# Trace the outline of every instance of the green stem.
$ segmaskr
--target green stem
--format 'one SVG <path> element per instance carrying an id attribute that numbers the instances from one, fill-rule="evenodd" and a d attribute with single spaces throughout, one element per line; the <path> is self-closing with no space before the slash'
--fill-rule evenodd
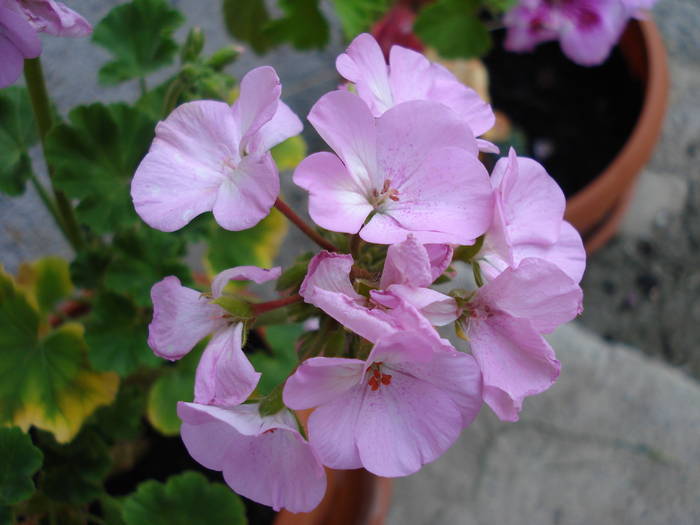
<path id="1" fill-rule="evenodd" d="M 146 81 L 144 77 L 140 77 L 139 80 L 139 87 L 141 92 L 141 96 L 145 96 L 148 90 L 147 87 Z"/>
<path id="2" fill-rule="evenodd" d="M 39 58 L 25 59 L 24 72 L 27 86 L 41 141 L 45 160 L 46 156 L 45 139 L 53 124 L 51 107 Z M 55 203 L 53 210 L 49 206 L 49 210 L 56 218 L 57 214 L 61 219 L 56 221 L 74 250 L 78 251 L 84 245 L 80 229 L 76 219 L 74 211 L 66 195 L 61 191 L 56 189 L 51 180 Z M 53 179 L 53 172 L 47 161 L 47 165 L 50 179 Z"/>
<path id="3" fill-rule="evenodd" d="M 64 234 L 65 236 L 66 234 L 63 223 L 53 200 L 47 191 L 32 171 L 30 174 L 30 180 L 46 208 L 50 213 L 57 224 Z"/>

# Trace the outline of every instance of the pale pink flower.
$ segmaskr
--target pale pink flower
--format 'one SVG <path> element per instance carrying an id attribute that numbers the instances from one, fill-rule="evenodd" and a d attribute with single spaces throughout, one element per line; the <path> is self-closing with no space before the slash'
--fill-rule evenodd
<path id="1" fill-rule="evenodd" d="M 486 277 L 492 279 L 507 267 L 517 267 L 522 260 L 532 257 L 545 259 L 557 266 L 576 282 L 580 282 L 585 269 L 586 253 L 580 236 L 573 226 L 563 220 L 566 203 L 565 197 L 561 189 L 540 164 L 530 158 L 518 157 L 512 148 L 508 158 L 501 158 L 494 168 L 491 180 L 494 191 L 494 210 L 492 223 L 484 238 L 484 244 L 477 257 L 482 261 L 481 268 Z"/>
<path id="2" fill-rule="evenodd" d="M 473 358 L 466 354 L 435 347 L 431 336 L 421 331 L 406 330 L 386 335 L 377 342 L 366 361 L 355 359 L 315 357 L 304 361 L 286 383 L 283 395 L 285 404 L 294 409 L 316 408 L 309 418 L 308 426 L 310 443 L 326 466 L 338 469 L 364 468 L 379 476 L 394 477 L 412 474 L 444 453 L 476 416 L 482 403 L 480 371 Z"/>
<path id="3" fill-rule="evenodd" d="M 294 171 L 294 183 L 309 191 L 309 214 L 319 226 L 336 232 L 359 233 L 365 241 L 382 244 L 391 244 L 403 241 L 410 232 L 422 243 L 439 243 L 470 244 L 487 229 L 491 221 L 492 205 L 491 189 L 486 170 L 478 160 L 476 143 L 471 129 L 444 105 L 435 102 L 417 101 L 405 102 L 389 109 L 376 120 L 362 99 L 346 91 L 339 90 L 325 95 L 313 106 L 308 119 L 337 155 L 323 151 L 307 157 Z"/>
<path id="4" fill-rule="evenodd" d="M 53 36 L 66 37 L 80 37 L 89 36 L 92 32 L 92 26 L 81 15 L 67 7 L 64 3 L 51 0 L 19 0 L 18 4 L 35 30 L 39 32 L 45 32 Z"/>
<path id="5" fill-rule="evenodd" d="M 540 259 L 524 259 L 517 268 L 508 268 L 477 291 L 474 297 L 467 305 L 465 326 L 472 352 L 482 371 L 484 388 L 483 392 L 484 400 L 502 420 L 516 421 L 525 397 L 543 392 L 553 384 L 559 375 L 560 365 L 553 350 L 540 334 L 552 332 L 558 325 L 569 321 L 582 311 L 582 291 L 578 285 L 554 265 Z"/>
<path id="6" fill-rule="evenodd" d="M 379 117 L 387 110 L 403 102 L 415 100 L 426 100 L 442 103 L 457 113 L 471 128 L 475 136 L 481 135 L 493 127 L 496 120 L 490 105 L 483 101 L 475 91 L 461 83 L 454 75 L 441 65 L 428 61 L 421 53 L 396 45 L 391 47 L 388 66 L 379 45 L 372 35 L 365 33 L 355 38 L 344 53 L 338 56 L 335 67 L 342 76 L 355 85 L 358 94 L 367 104 L 375 117 Z M 478 140 L 480 149 L 497 153 L 498 149 L 488 141 Z"/>
<path id="7" fill-rule="evenodd" d="M 168 232 L 180 229 L 201 213 L 212 210 L 216 220 L 223 228 L 236 231 L 251 228 L 267 215 L 279 194 L 279 178 L 276 166 L 269 152 L 273 146 L 302 131 L 302 123 L 280 99 L 281 85 L 274 68 L 263 66 L 250 71 L 240 82 L 240 97 L 232 106 L 216 101 L 195 101 L 181 105 L 156 127 L 156 135 L 149 152 L 140 164 L 132 181 L 131 193 L 136 211 L 146 223 L 157 229 Z"/>
<path id="8" fill-rule="evenodd" d="M 353 256 L 322 251 L 311 260 L 307 273 L 299 292 L 306 302 L 316 306 L 345 326 L 359 335 L 373 342 L 390 332 L 421 327 L 433 333 L 438 345 L 451 346 L 445 340 L 441 340 L 430 324 L 443 325 L 455 320 L 458 315 L 456 304 L 453 299 L 427 287 L 440 275 L 451 259 L 451 248 L 439 245 L 421 245 L 412 235 L 400 244 L 390 246 L 379 285 L 380 289 L 372 291 L 369 298 L 361 295 L 354 290 L 350 278 Z"/>
<path id="9" fill-rule="evenodd" d="M 201 358 L 197 369 L 195 387 L 195 401 L 199 403 L 212 404 L 235 405 L 246 400 L 254 390 L 261 375 L 256 372 L 242 350 L 243 324 L 233 318 L 226 310 L 211 301 L 220 297 L 228 280 L 250 280 L 261 283 L 278 278 L 282 271 L 279 267 L 268 270 L 250 266 L 227 269 L 216 276 L 212 284 L 212 295 L 208 297 L 195 290 L 182 286 L 176 277 L 170 276 L 155 284 L 151 292 L 153 304 L 153 319 L 149 326 L 148 344 L 158 356 L 171 360 L 181 359 L 204 337 L 213 334 Z"/>
<path id="10" fill-rule="evenodd" d="M 257 403 L 234 406 L 211 406 L 203 404 L 179 402 L 178 415 L 183 422 L 180 430 L 182 439 L 190 455 L 206 468 L 222 472 L 226 483 L 237 493 L 256 502 L 273 507 L 277 511 L 284 508 L 292 512 L 308 512 L 319 504 L 326 490 L 326 475 L 317 455 L 307 441 L 300 435 L 294 416 L 286 409 L 274 415 L 261 417 Z"/>
<path id="11" fill-rule="evenodd" d="M 23 13 L 19 10 L 15 0 L 0 2 L 0 88 L 13 84 L 20 76 L 23 69 L 24 59 L 38 57 L 41 52 L 41 43 L 34 28 L 30 25 Z"/>
<path id="12" fill-rule="evenodd" d="M 565 0 L 561 1 L 541 0 L 521 0 L 518 4 L 507 12 L 503 20 L 508 30 L 505 47 L 512 51 L 531 51 L 539 43 L 552 40 L 559 40 L 562 50 L 570 59 L 579 64 L 588 66 L 600 64 L 607 58 L 611 50 L 619 39 L 630 15 L 629 9 L 622 0 Z"/>

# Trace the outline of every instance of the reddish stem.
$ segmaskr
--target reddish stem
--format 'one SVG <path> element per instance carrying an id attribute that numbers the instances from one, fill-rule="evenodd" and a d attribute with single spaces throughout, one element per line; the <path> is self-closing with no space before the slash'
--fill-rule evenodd
<path id="1" fill-rule="evenodd" d="M 305 234 L 312 240 L 321 247 L 329 251 L 334 252 L 338 249 L 331 243 L 319 234 L 302 219 L 283 201 L 278 197 L 275 203 L 275 207 L 283 214 Z"/>
<path id="2" fill-rule="evenodd" d="M 302 301 L 304 299 L 298 294 L 266 302 L 254 304 L 252 305 L 253 315 L 258 316 L 264 313 L 275 309 L 284 307 L 291 304 Z"/>

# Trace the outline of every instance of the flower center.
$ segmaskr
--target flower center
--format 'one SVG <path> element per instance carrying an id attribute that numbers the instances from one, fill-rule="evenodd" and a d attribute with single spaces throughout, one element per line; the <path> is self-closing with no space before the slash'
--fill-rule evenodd
<path id="1" fill-rule="evenodd" d="M 375 362 L 369 367 L 368 371 L 370 374 L 368 381 L 368 385 L 370 386 L 372 391 L 377 391 L 382 385 L 387 386 L 391 384 L 392 375 L 382 373 L 381 368 L 382 362 Z"/>
<path id="2" fill-rule="evenodd" d="M 370 203 L 376 210 L 380 207 L 388 200 L 399 201 L 399 191 L 396 189 L 391 187 L 391 180 L 385 179 L 381 190 L 373 189 L 370 196 Z"/>

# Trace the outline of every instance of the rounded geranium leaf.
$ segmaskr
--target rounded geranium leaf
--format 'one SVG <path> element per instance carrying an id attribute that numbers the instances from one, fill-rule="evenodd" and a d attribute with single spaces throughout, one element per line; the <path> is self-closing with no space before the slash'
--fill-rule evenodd
<path id="1" fill-rule="evenodd" d="M 30 147 L 36 143 L 38 138 L 29 96 L 25 88 L 12 86 L 2 90 L 0 94 L 0 191 L 10 195 L 20 195 L 24 190 L 26 181 L 32 173 L 32 167 L 28 151 Z"/>
<path id="2" fill-rule="evenodd" d="M 166 483 L 148 481 L 141 484 L 134 493 L 127 497 L 123 505 L 122 515 L 126 525 L 190 525 L 194 523 L 217 523 L 231 525 L 243 525 L 247 523 L 243 503 L 237 495 L 222 484 L 209 482 L 203 475 L 195 472 L 187 472 L 170 478 Z"/>
<path id="3" fill-rule="evenodd" d="M 35 489 L 32 477 L 41 466 L 43 457 L 41 450 L 34 446 L 30 437 L 18 428 L 0 428 L 0 506 L 14 504 L 29 498 Z"/>

